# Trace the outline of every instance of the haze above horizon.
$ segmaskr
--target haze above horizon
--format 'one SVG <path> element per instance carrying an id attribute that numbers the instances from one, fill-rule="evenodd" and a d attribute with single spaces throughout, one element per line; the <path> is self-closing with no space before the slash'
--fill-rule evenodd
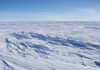
<path id="1" fill-rule="evenodd" d="M 0 21 L 99 21 L 100 19 L 100 13 L 99 15 L 100 9 L 100 0 L 0 0 Z"/>

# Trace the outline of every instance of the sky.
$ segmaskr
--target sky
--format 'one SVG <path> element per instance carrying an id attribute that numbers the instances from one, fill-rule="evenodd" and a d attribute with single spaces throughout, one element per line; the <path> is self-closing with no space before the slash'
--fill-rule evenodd
<path id="1" fill-rule="evenodd" d="M 100 21 L 100 0 L 0 0 L 0 21 Z"/>

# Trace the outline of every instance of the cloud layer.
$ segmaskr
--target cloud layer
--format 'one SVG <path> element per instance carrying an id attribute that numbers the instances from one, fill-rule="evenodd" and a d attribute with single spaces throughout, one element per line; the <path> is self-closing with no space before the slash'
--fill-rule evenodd
<path id="1" fill-rule="evenodd" d="M 4 21 L 8 20 L 15 21 L 13 20 L 18 21 L 99 21 L 100 20 L 100 16 L 99 12 L 100 12 L 99 8 L 78 8 L 78 9 L 71 11 L 70 12 L 66 11 L 58 13 L 56 12 L 0 12 L 0 16 L 3 16 L 1 17 L 0 17 L 0 21 Z"/>

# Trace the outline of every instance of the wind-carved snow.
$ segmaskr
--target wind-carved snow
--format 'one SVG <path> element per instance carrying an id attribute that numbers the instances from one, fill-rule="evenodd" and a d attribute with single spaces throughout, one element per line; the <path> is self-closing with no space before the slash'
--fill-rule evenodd
<path id="1" fill-rule="evenodd" d="M 81 22 L 74 23 L 68 22 L 36 22 L 38 23 L 32 22 L 26 22 L 28 23 L 22 22 L 5 22 L 1 24 L 6 24 L 2 26 L 0 26 L 0 30 L 2 30 L 0 37 L 1 37 L 0 44 L 1 42 L 0 57 L 0 70 L 90 70 L 99 70 L 100 68 L 100 47 L 99 40 L 98 38 L 100 34 L 99 30 L 95 31 L 94 29 L 89 29 L 94 27 L 93 26 L 93 25 L 97 25 L 100 26 L 98 22 L 98 24 L 96 23 L 93 24 L 87 23 L 82 24 Z"/>

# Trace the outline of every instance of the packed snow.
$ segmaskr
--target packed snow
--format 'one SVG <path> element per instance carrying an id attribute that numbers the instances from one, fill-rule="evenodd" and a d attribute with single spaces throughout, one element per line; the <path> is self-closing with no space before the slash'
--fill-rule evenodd
<path id="1" fill-rule="evenodd" d="M 68 21 L 64 22 L 51 21 L 43 22 L 44 21 L 38 22 L 32 21 L 28 22 L 20 21 L 10 21 L 6 22 L 0 22 L 0 70 L 100 70 L 100 23 L 98 22 L 72 22 Z"/>

